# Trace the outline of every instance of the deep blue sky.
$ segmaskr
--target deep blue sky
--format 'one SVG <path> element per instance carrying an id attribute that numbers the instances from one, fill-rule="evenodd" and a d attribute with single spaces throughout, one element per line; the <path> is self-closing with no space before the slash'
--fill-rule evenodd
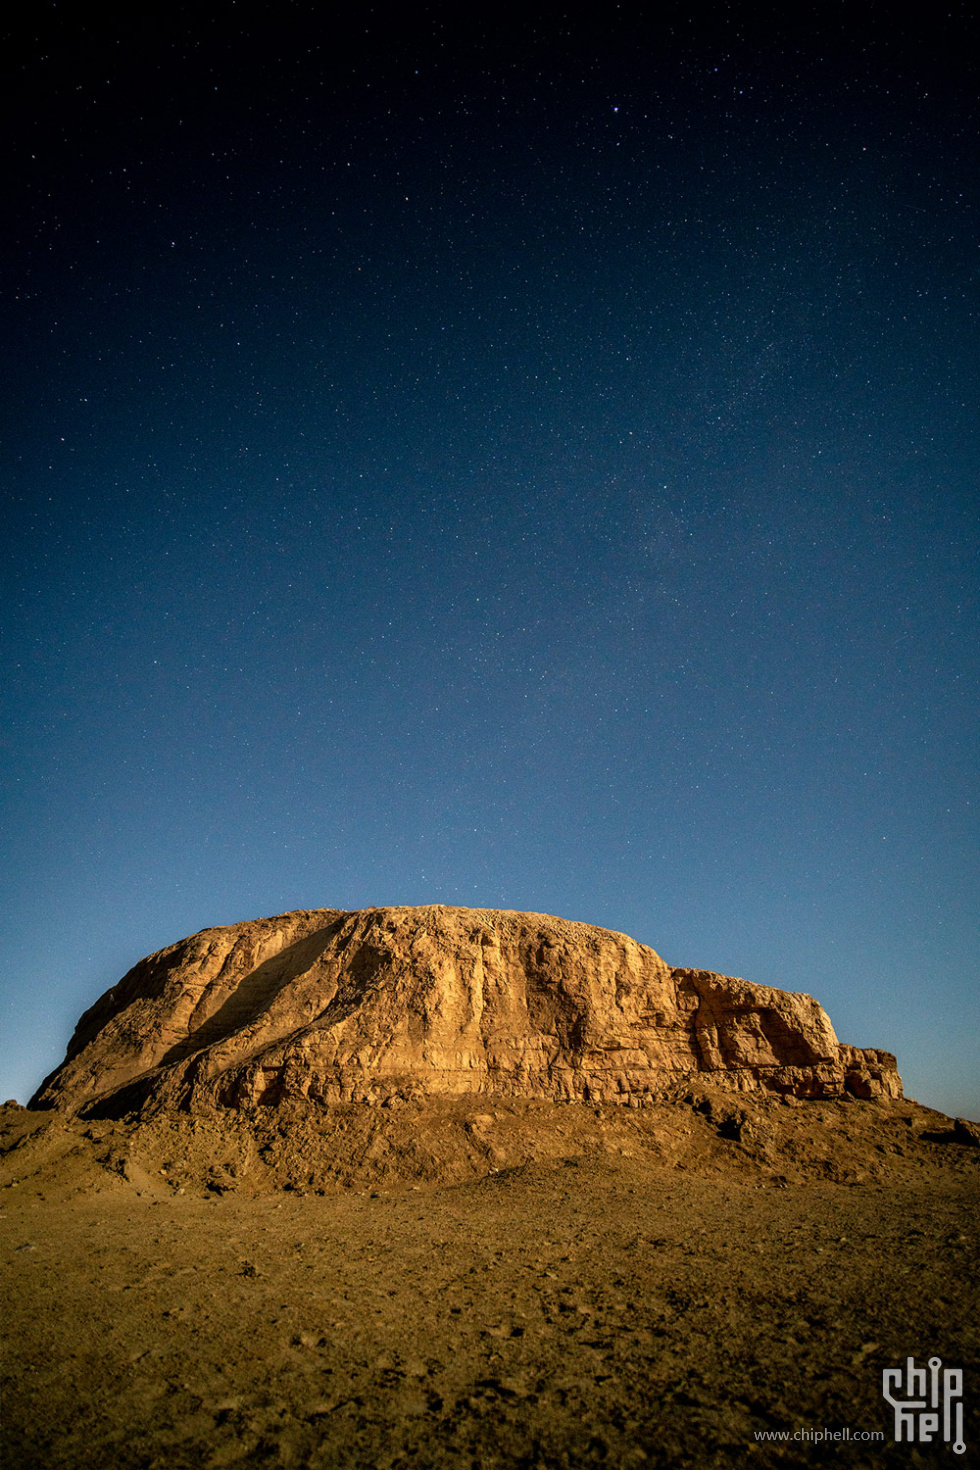
<path id="1" fill-rule="evenodd" d="M 523 22 L 461 20 L 435 6 L 359 7 L 339 23 L 324 5 L 152 9 L 125 22 L 42 5 L 14 41 L 3 252 L 5 688 L 3 1094 L 25 1099 L 60 1058 L 78 1014 L 142 955 L 199 928 L 293 908 L 437 902 L 546 911 L 630 932 L 666 957 L 817 996 L 845 1041 L 894 1049 L 911 1096 L 980 1118 L 977 897 L 978 148 L 967 6 L 922 15 L 905 35 L 894 12 L 826 5 L 798 12 L 629 6 L 579 22 L 527 7 Z"/>

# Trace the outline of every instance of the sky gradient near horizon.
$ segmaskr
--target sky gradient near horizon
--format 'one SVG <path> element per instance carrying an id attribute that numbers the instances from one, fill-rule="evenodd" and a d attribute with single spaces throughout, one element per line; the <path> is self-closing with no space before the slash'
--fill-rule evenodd
<path id="1" fill-rule="evenodd" d="M 817 996 L 844 1041 L 894 1050 L 909 1094 L 945 1111 L 980 1118 L 977 861 L 978 159 L 971 23 L 965 7 L 921 19 L 914 35 L 875 13 L 672 7 L 570 22 L 530 8 L 520 24 L 462 19 L 439 7 L 357 8 L 343 20 L 303 4 L 154 9 L 120 22 L 43 6 L 14 51 L 3 264 L 5 695 L 1 1094 L 24 1101 L 57 1063 L 80 1013 L 142 955 L 203 927 L 298 908 L 439 903 L 546 911 L 628 932 L 666 958 Z"/>

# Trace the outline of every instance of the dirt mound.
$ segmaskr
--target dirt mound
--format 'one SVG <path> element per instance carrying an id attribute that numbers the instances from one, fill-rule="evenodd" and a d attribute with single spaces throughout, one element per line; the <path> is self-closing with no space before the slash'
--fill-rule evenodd
<path id="1" fill-rule="evenodd" d="M 503 911 L 426 907 L 303 911 L 202 932 L 144 959 L 82 1017 L 64 1061 L 31 1102 L 103 1119 L 181 1110 L 197 1116 L 249 1114 L 253 1132 L 262 1113 L 306 1104 L 331 1110 L 351 1102 L 390 1107 L 439 1098 L 482 1097 L 643 1105 L 674 1095 L 678 1086 L 693 1079 L 744 1093 L 763 1091 L 802 1097 L 901 1097 L 901 1083 L 891 1054 L 842 1046 L 816 1000 L 700 970 L 670 967 L 652 950 L 621 934 L 551 916 Z"/>
<path id="2" fill-rule="evenodd" d="M 623 1159 L 709 1178 L 730 1173 L 778 1184 L 801 1184 L 812 1179 L 859 1186 L 887 1178 L 914 1182 L 924 1170 L 975 1162 L 976 1149 L 965 1126 L 907 1100 L 861 1102 L 851 1098 L 805 1102 L 703 1087 L 639 1109 L 515 1099 L 436 1098 L 389 1108 L 340 1103 L 327 1108 L 302 1098 L 259 1113 L 192 1114 L 166 1110 L 122 1120 L 93 1120 L 5 1105 L 0 1111 L 0 1180 L 62 1196 L 120 1190 L 165 1197 L 177 1194 L 257 1196 L 284 1190 L 302 1194 L 331 1194 L 352 1189 L 428 1188 L 472 1182 L 536 1163 Z"/>

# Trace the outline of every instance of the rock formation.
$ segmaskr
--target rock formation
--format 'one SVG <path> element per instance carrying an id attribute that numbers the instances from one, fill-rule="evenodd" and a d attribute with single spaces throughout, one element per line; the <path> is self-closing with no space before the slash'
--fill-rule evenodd
<path id="1" fill-rule="evenodd" d="M 429 906 L 298 912 L 202 931 L 141 961 L 81 1018 L 63 1063 L 42 1085 L 31 1104 L 105 1117 L 163 1108 L 248 1110 L 298 1097 L 325 1104 L 472 1094 L 631 1104 L 668 1094 L 694 1077 L 742 1091 L 760 1089 L 803 1097 L 901 1097 L 901 1083 L 891 1054 L 840 1045 L 826 1014 L 814 999 L 695 969 L 671 968 L 654 951 L 619 933 L 539 914 Z"/>

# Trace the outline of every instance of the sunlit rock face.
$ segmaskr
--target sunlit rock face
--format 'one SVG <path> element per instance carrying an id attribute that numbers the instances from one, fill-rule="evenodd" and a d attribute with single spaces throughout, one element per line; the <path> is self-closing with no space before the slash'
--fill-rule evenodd
<path id="1" fill-rule="evenodd" d="M 113 1115 L 163 1107 L 249 1110 L 300 1097 L 328 1104 L 471 1094 L 638 1105 L 697 1078 L 741 1090 L 763 1089 L 803 1097 L 900 1097 L 902 1085 L 891 1054 L 841 1045 L 825 1012 L 814 999 L 699 970 L 669 967 L 653 950 L 619 933 L 534 913 L 427 906 L 296 912 L 203 931 L 143 959 L 81 1018 L 63 1064 L 42 1084 L 31 1105 Z"/>

